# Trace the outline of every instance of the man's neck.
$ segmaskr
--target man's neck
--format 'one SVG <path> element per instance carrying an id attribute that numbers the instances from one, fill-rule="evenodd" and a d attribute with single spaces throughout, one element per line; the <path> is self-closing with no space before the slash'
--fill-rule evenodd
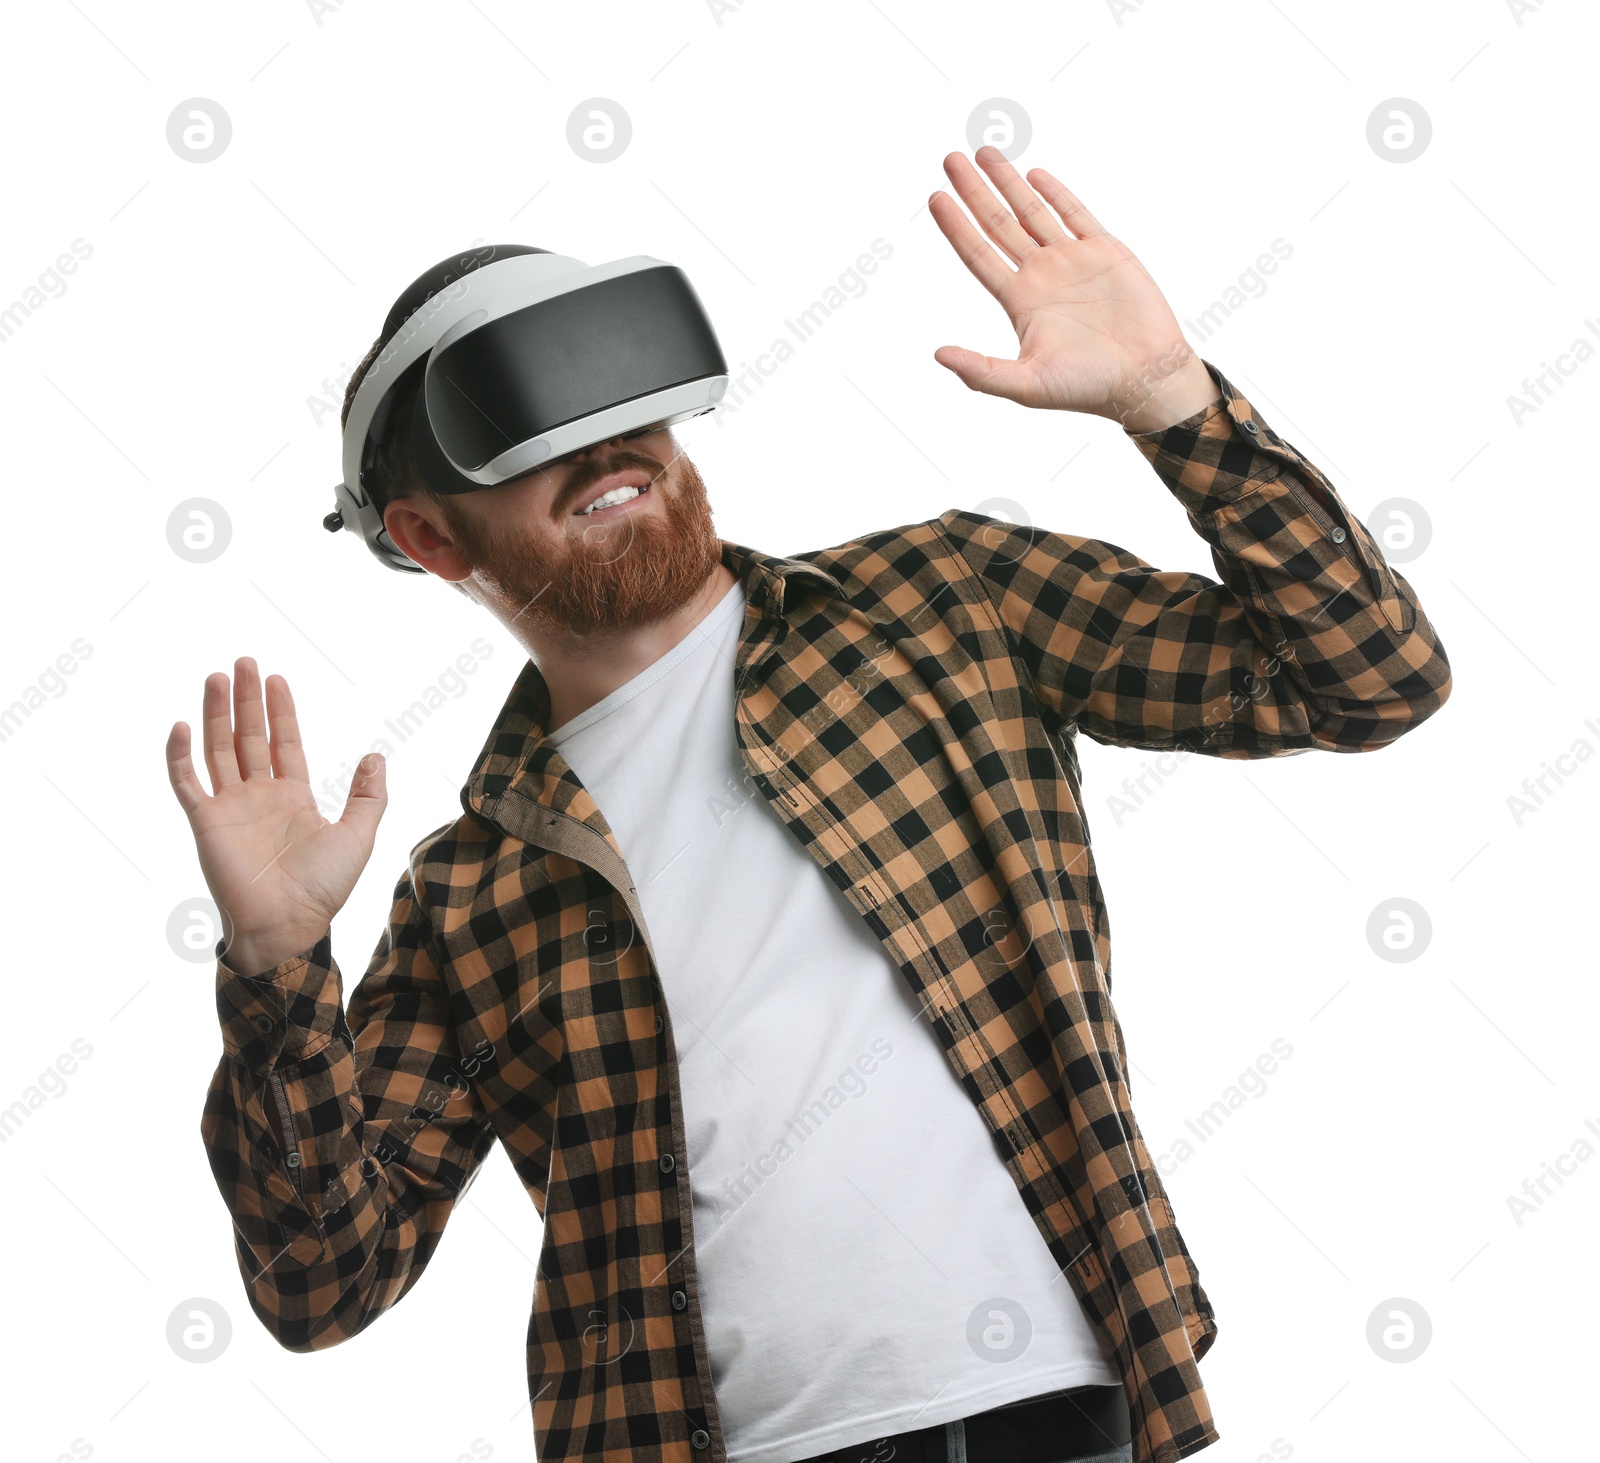
<path id="1" fill-rule="evenodd" d="M 727 564 L 719 562 L 701 589 L 682 609 L 662 621 L 624 632 L 578 635 L 542 630 L 518 636 L 537 665 L 549 691 L 550 713 L 545 731 L 553 731 L 603 699 L 678 645 L 739 581 Z"/>

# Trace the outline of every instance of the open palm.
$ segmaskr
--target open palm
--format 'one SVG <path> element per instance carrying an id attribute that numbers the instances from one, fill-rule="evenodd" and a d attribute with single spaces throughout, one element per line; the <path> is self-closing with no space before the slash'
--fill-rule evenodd
<path id="1" fill-rule="evenodd" d="M 985 145 L 975 155 L 1000 188 L 1005 202 L 996 197 L 962 153 L 945 158 L 946 172 L 993 244 L 984 241 L 949 195 L 936 191 L 929 200 L 930 212 L 964 264 L 1003 306 L 1017 334 L 1019 350 L 1014 361 L 953 346 L 941 346 L 934 357 L 973 389 L 1014 400 L 1025 406 L 1081 411 L 1123 420 L 1155 390 L 1193 389 L 1205 367 L 1186 345 L 1180 326 L 1157 285 L 1134 254 L 1102 226 L 1072 192 L 1043 169 L 1033 169 L 1025 181 L 995 147 Z"/>
<path id="2" fill-rule="evenodd" d="M 166 745 L 169 779 L 190 823 L 205 881 L 221 913 L 229 950 L 247 948 L 251 958 L 272 965 L 318 940 L 347 899 L 371 853 L 386 798 L 381 757 L 362 759 L 341 820 L 329 822 L 319 811 L 312 794 L 292 696 L 282 676 L 268 678 L 266 703 L 272 717 L 270 742 L 259 675 L 253 659 L 237 660 L 233 718 L 230 722 L 228 676 L 219 672 L 207 677 L 204 688 L 204 755 L 214 791 L 207 795 L 192 765 L 188 724 L 175 722 Z"/>

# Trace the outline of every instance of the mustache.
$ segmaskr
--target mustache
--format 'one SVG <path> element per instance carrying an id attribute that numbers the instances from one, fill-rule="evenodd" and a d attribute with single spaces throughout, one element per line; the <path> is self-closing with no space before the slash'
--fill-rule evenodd
<path id="1" fill-rule="evenodd" d="M 581 467 L 564 487 L 558 498 L 555 515 L 559 518 L 570 511 L 577 499 L 595 483 L 609 474 L 634 468 L 650 474 L 652 485 L 667 469 L 655 458 L 637 451 L 621 451 L 604 463 L 592 462 Z"/>

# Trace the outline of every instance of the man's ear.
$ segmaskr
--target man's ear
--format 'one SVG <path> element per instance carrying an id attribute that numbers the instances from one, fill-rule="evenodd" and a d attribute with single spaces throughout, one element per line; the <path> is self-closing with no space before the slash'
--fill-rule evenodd
<path id="1" fill-rule="evenodd" d="M 449 530 L 439 506 L 420 494 L 394 500 L 383 511 L 384 523 L 390 537 L 401 551 L 429 572 L 450 582 L 464 580 L 471 573 L 470 567 L 450 538 Z"/>

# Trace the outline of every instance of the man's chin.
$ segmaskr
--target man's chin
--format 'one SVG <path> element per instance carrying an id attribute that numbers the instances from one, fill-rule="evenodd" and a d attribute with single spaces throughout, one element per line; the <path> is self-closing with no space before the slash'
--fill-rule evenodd
<path id="1" fill-rule="evenodd" d="M 707 523 L 699 530 L 654 522 L 647 524 L 636 520 L 625 537 L 611 534 L 584 540 L 570 556 L 558 580 L 542 574 L 517 576 L 525 582 L 521 599 L 528 607 L 525 618 L 537 626 L 569 634 L 606 636 L 626 633 L 664 621 L 690 604 L 720 563 L 720 542 Z"/>
<path id="2" fill-rule="evenodd" d="M 494 588 L 507 627 L 572 635 L 612 636 L 658 623 L 681 611 L 701 592 L 721 561 L 721 550 L 702 482 L 687 459 L 682 459 L 680 480 L 654 505 L 568 530 L 563 561 L 554 565 L 540 545 L 500 537 L 470 543 L 473 564 Z"/>

